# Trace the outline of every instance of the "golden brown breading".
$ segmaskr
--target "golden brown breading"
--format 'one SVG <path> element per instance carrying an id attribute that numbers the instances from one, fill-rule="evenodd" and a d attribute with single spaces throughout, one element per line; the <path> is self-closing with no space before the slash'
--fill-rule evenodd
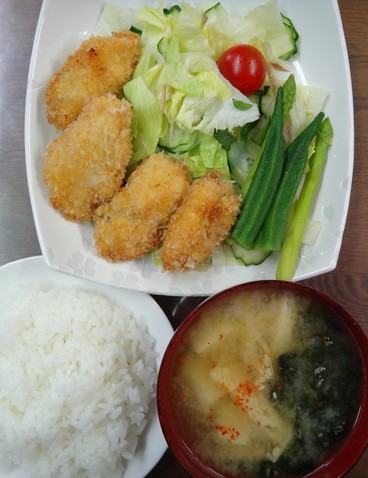
<path id="1" fill-rule="evenodd" d="M 133 172 L 129 177 L 126 186 L 115 195 L 111 202 L 100 206 L 96 212 L 94 237 L 98 254 L 110 261 L 121 261 L 134 259 L 144 255 L 161 244 L 162 234 L 170 217 L 183 198 L 190 183 L 190 177 L 187 167 L 162 153 L 152 155 L 143 161 Z"/>
<path id="2" fill-rule="evenodd" d="M 225 240 L 236 220 L 240 206 L 240 198 L 235 194 L 231 181 L 222 179 L 220 172 L 212 171 L 201 178 L 197 179 L 192 183 L 184 200 L 171 219 L 165 234 L 162 248 L 160 252 L 164 271 L 183 271 L 195 268 L 214 253 L 215 248 Z"/>
<path id="3" fill-rule="evenodd" d="M 125 171 L 132 153 L 131 132 L 132 109 L 130 103 L 125 100 L 120 100 L 115 96 L 109 93 L 105 95 L 95 96 L 90 98 L 77 119 L 69 125 L 61 135 L 50 142 L 45 152 L 44 173 L 44 180 L 49 190 L 50 202 L 66 219 L 81 222 L 87 222 L 92 220 L 94 211 L 102 202 L 110 200 L 121 186 Z"/>
<path id="4" fill-rule="evenodd" d="M 61 69 L 53 76 L 47 88 L 46 95 L 46 101 L 47 117 L 50 124 L 54 124 L 59 129 L 65 129 L 67 125 L 77 118 L 88 97 L 97 94 L 104 94 L 110 92 L 117 95 L 121 92 L 122 87 L 130 78 L 140 56 L 140 36 L 131 32 L 119 32 L 107 37 L 94 36 L 84 41 L 78 49 L 68 57 Z"/>

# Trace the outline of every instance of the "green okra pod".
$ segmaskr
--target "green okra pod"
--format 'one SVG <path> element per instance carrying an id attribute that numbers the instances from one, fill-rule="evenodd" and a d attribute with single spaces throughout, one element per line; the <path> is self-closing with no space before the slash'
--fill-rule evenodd
<path id="1" fill-rule="evenodd" d="M 257 166 L 246 194 L 244 198 L 240 216 L 232 233 L 232 238 L 245 248 L 252 248 L 276 193 L 283 167 L 284 157 L 283 118 L 283 89 L 281 86 L 278 90 L 274 110 L 271 118 L 271 122 L 263 145 L 262 150 Z"/>

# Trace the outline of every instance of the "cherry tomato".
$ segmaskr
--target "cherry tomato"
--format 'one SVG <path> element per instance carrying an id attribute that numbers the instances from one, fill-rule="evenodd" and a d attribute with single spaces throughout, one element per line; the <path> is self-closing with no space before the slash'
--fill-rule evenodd
<path id="1" fill-rule="evenodd" d="M 240 44 L 230 48 L 223 53 L 219 59 L 218 66 L 221 73 L 232 85 L 246 95 L 251 95 L 261 88 L 265 80 L 267 72 L 267 66 L 263 55 L 258 49 L 250 45 L 244 44 Z"/>

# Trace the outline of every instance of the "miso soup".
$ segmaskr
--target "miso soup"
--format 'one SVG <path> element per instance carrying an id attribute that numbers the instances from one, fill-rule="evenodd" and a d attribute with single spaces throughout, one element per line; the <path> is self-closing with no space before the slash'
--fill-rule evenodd
<path id="1" fill-rule="evenodd" d="M 308 473 L 314 469 L 329 449 L 341 440 L 348 431 L 357 409 L 356 397 L 361 375 L 360 361 L 355 357 L 351 342 L 330 318 L 328 312 L 302 295 L 298 296 L 282 290 L 261 289 L 256 291 L 238 291 L 206 307 L 187 330 L 180 346 L 175 353 L 171 367 L 175 376 L 169 393 L 175 420 L 180 424 L 186 443 L 210 466 L 229 476 L 240 477 L 276 477 Z"/>

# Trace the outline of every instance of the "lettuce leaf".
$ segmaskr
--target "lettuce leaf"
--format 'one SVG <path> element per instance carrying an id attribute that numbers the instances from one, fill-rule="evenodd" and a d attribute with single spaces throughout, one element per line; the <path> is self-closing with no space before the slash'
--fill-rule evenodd
<path id="1" fill-rule="evenodd" d="M 132 104 L 133 112 L 132 128 L 133 132 L 133 146 L 134 152 L 131 160 L 131 164 L 135 164 L 140 160 L 149 155 L 155 152 L 161 132 L 162 122 L 162 114 L 155 96 L 146 85 L 143 78 L 139 77 L 132 80 L 125 85 L 123 89 L 126 99 Z"/>

